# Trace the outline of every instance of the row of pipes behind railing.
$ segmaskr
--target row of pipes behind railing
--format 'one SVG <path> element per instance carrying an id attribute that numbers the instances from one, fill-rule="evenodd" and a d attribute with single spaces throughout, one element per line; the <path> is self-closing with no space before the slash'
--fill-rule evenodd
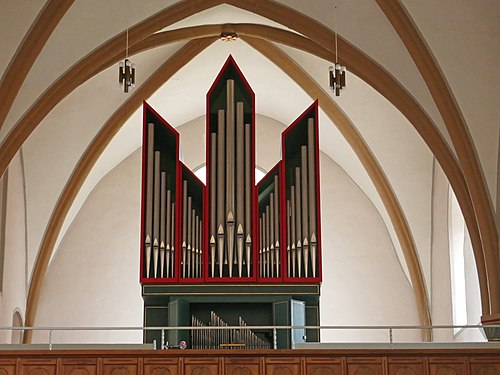
<path id="1" fill-rule="evenodd" d="M 240 328 L 233 328 L 217 315 L 211 310 L 210 317 L 210 321 L 208 325 L 193 315 L 192 318 L 192 327 L 226 327 L 226 329 L 215 330 L 213 329 L 196 329 L 191 332 L 191 349 L 221 349 L 225 348 L 230 349 L 271 349 L 271 343 L 263 339 L 249 329 L 247 324 L 240 316 L 238 319 L 238 324 Z"/>

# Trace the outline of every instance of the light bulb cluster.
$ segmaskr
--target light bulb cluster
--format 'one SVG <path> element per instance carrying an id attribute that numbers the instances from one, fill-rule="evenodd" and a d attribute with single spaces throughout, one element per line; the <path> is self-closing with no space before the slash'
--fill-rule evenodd
<path id="1" fill-rule="evenodd" d="M 130 61 L 129 59 L 125 59 L 125 60 L 119 63 L 119 84 L 123 89 L 125 93 L 128 93 L 130 87 L 135 87 L 135 64 Z"/>
<path id="2" fill-rule="evenodd" d="M 336 96 L 340 96 L 340 91 L 345 88 L 346 82 L 346 77 L 345 79 L 346 71 L 346 67 L 341 65 L 337 63 L 335 66 L 329 66 L 329 83 L 330 89 L 334 92 Z"/>

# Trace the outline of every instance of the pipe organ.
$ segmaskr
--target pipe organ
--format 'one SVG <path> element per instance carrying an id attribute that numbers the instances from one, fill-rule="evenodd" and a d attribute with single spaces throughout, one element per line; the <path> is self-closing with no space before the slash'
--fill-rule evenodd
<path id="1" fill-rule="evenodd" d="M 205 186 L 179 159 L 179 133 L 144 102 L 142 208 L 141 235 L 141 265 L 140 276 L 145 304 L 145 326 L 151 326 L 152 322 L 200 327 L 223 322 L 216 309 L 209 321 L 202 321 L 190 313 L 190 304 L 201 300 L 227 302 L 226 287 L 237 286 L 239 302 L 275 304 L 284 298 L 290 307 L 295 299 L 305 301 L 309 325 L 318 324 L 319 285 L 322 277 L 319 195 L 318 107 L 316 101 L 291 125 L 282 133 L 282 158 L 259 183 L 255 184 L 255 95 L 233 59 L 229 57 L 207 95 L 206 136 L 206 156 L 207 180 Z M 213 331 L 193 330 L 189 333 L 171 333 L 171 339 L 184 338 L 194 347 L 203 342 L 203 347 L 214 341 Z M 238 333 L 238 340 L 245 338 L 244 347 L 263 348 L 270 343 L 247 328 Z M 311 288 L 311 295 L 305 296 L 303 287 Z M 284 287 L 277 297 L 267 298 Z M 246 325 L 244 318 L 239 316 L 238 323 Z M 275 316 L 269 323 L 274 323 L 281 318 Z M 289 346 L 290 336 L 283 341 Z M 228 345 L 232 342 L 218 342 Z M 192 320 L 184 318 L 192 315 Z"/>

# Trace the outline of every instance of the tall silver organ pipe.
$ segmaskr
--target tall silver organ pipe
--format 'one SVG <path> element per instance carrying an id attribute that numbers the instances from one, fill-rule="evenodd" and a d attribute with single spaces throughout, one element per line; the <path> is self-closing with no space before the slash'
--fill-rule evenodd
<path id="1" fill-rule="evenodd" d="M 309 221 L 311 238 L 310 243 L 312 270 L 312 276 L 316 278 L 317 258 L 317 250 L 316 239 L 317 235 L 316 228 L 316 177 L 315 154 L 314 119 L 310 118 L 308 121 L 308 138 L 307 136 L 308 144 L 308 163 L 309 201 Z"/>
<path id="2" fill-rule="evenodd" d="M 217 234 L 218 240 L 217 240 L 219 272 L 219 276 L 222 277 L 223 273 L 224 257 L 224 240 L 225 204 L 224 200 L 225 194 L 225 110 L 218 110 L 217 153 Z"/>
<path id="3" fill-rule="evenodd" d="M 235 214 L 235 158 L 235 126 L 234 93 L 234 80 L 227 80 L 226 83 L 227 91 L 226 134 L 226 210 L 227 214 L 226 227 L 227 249 L 227 254 L 229 277 L 232 277 L 234 248 Z"/>
<path id="4" fill-rule="evenodd" d="M 304 272 L 304 276 L 308 278 L 309 251 L 309 230 L 308 217 L 309 213 L 308 206 L 308 196 L 309 192 L 307 178 L 308 180 L 307 165 L 307 146 L 301 146 L 301 186 L 302 196 L 301 200 L 302 210 L 302 235 L 303 241 L 302 245 L 303 249 Z"/>
<path id="5" fill-rule="evenodd" d="M 153 186 L 154 178 L 153 180 L 154 164 L 154 123 L 148 123 L 148 136 L 146 168 L 147 168 L 146 175 L 147 180 L 146 185 L 146 199 L 145 222 L 145 235 L 146 269 L 146 277 L 150 277 L 150 266 L 152 238 L 153 237 L 152 228 L 153 204 Z"/>
<path id="6" fill-rule="evenodd" d="M 244 240 L 244 232 L 243 228 L 245 224 L 245 185 L 244 181 L 245 173 L 244 159 L 245 155 L 244 148 L 244 137 L 245 133 L 244 120 L 244 108 L 242 102 L 237 102 L 236 107 L 236 186 L 236 217 L 237 239 L 237 254 L 238 276 L 242 278 L 243 262 Z"/>
<path id="7" fill-rule="evenodd" d="M 296 231 L 297 247 L 296 245 L 297 253 L 297 257 L 298 277 L 301 277 L 302 265 L 302 246 L 301 242 L 302 236 L 301 223 L 302 219 L 301 202 L 301 176 L 300 167 L 296 167 L 295 170 L 296 195 L 295 200 L 296 216 L 295 214 L 296 227 Z"/>
<path id="8" fill-rule="evenodd" d="M 251 146 L 251 131 L 250 124 L 245 124 L 244 144 L 245 156 L 245 226 L 246 244 L 247 242 L 246 251 L 246 257 L 247 277 L 251 276 L 251 245 L 252 241 L 251 234 L 252 233 L 251 228 L 252 228 L 251 221 L 251 189 L 252 185 L 251 172 L 251 158 L 250 154 Z"/>
<path id="9" fill-rule="evenodd" d="M 157 277 L 158 261 L 159 242 L 160 220 L 160 152 L 155 150 L 154 155 L 154 187 L 153 218 L 153 258 L 154 272 L 153 277 Z M 155 241 L 157 244 L 157 246 L 154 245 Z"/>
<path id="10" fill-rule="evenodd" d="M 210 276 L 214 278 L 215 264 L 215 248 L 216 228 L 217 224 L 216 219 L 216 199 L 217 171 L 216 167 L 217 161 L 217 133 L 210 133 L 210 140 L 211 144 L 210 153 L 210 217 L 210 230 L 209 234 L 210 244 L 210 259 L 211 271 Z"/>

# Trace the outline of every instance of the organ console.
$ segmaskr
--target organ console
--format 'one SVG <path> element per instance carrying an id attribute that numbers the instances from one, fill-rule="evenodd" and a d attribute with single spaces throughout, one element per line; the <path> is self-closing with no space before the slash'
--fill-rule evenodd
<path id="1" fill-rule="evenodd" d="M 206 153 L 207 179 L 206 187 L 179 159 L 179 134 L 145 102 L 144 107 L 143 163 L 140 279 L 145 303 L 145 325 L 180 325 L 202 327 L 206 325 L 225 324 L 224 318 L 239 326 L 247 326 L 249 304 L 266 304 L 269 324 L 282 323 L 290 324 L 293 319 L 292 305 L 295 300 L 304 301 L 304 320 L 311 325 L 319 324 L 319 286 L 322 277 L 319 196 L 318 107 L 315 102 L 291 125 L 282 133 L 282 158 L 259 183 L 255 185 L 255 95 L 233 59 L 229 57 L 207 95 Z M 216 330 L 171 333 L 170 341 L 186 340 L 190 346 L 207 348 L 214 345 L 239 344 L 243 347 L 264 348 L 270 346 L 269 335 L 259 335 L 244 328 L 228 341 L 212 336 Z M 228 303 L 227 294 L 229 289 L 241 310 L 222 316 L 232 310 L 221 306 Z M 204 320 L 193 315 L 191 310 L 202 307 L 194 304 L 206 304 L 205 309 L 211 309 L 211 315 Z M 290 346 L 290 334 L 280 338 L 282 347 Z M 276 304 L 287 306 L 285 313 L 278 317 Z M 151 341 L 155 333 L 150 333 L 144 340 Z M 310 332 L 310 339 L 314 340 L 318 333 Z"/>

